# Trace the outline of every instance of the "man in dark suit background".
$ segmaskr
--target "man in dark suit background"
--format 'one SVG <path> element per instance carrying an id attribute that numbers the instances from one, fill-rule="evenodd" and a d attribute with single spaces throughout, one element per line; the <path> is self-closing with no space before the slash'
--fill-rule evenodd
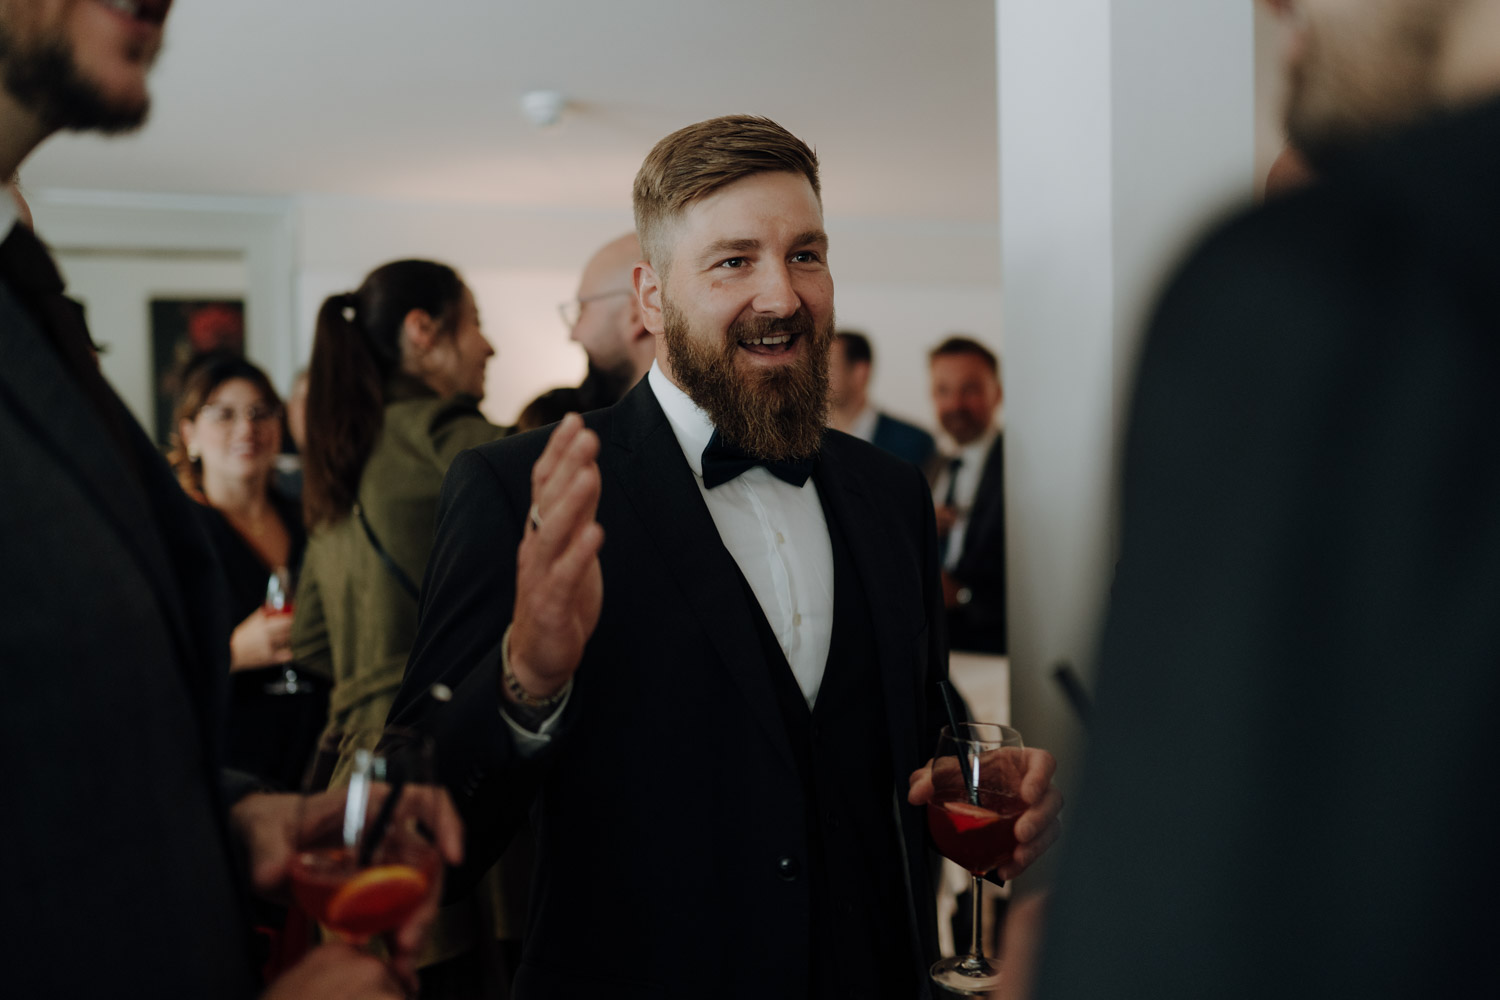
<path id="1" fill-rule="evenodd" d="M 1167 288 L 1147 337 L 1125 448 L 1120 556 L 1099 670 L 1090 759 L 1044 951 L 1042 998 L 1489 997 L 1500 995 L 1500 971 L 1491 952 L 1500 924 L 1491 888 L 1500 880 L 1494 770 L 1500 755 L 1500 335 L 1500 3 L 1495 0 L 1280 0 L 1290 14 L 1289 138 L 1317 169 L 1318 182 L 1231 221 L 1206 239 Z"/>
<path id="2" fill-rule="evenodd" d="M 952 441 L 952 451 L 939 461 L 933 486 L 950 648 L 997 654 L 1007 653 L 1006 572 L 1003 435 L 996 421 L 1003 397 L 999 362 L 993 352 L 972 337 L 949 336 L 929 353 L 932 398 L 939 423 Z"/>
<path id="3" fill-rule="evenodd" d="M 254 992 L 245 904 L 247 865 L 261 891 L 283 891 L 297 815 L 294 796 L 253 794 L 250 784 L 218 770 L 229 633 L 220 570 L 182 490 L 97 368 L 78 308 L 66 298 L 49 256 L 8 196 L 0 201 L 0 445 L 6 482 L 0 492 L 0 662 L 6 687 L 0 710 L 5 816 L 0 832 L 0 959 L 7 993 L 19 996 L 242 997 Z M 0 7 L 0 175 L 9 178 L 32 149 L 58 129 L 120 131 L 138 126 L 148 110 L 146 81 L 170 3 L 144 0 L 127 11 L 99 2 L 6 0 Z M 419 920 L 405 929 L 396 954 L 402 976 L 346 944 L 324 945 L 275 983 L 268 997 L 402 997 L 420 935 Z M 456 856 L 458 833 L 441 821 L 449 856 Z M 309 815 L 327 814 L 326 798 Z"/>
<path id="4" fill-rule="evenodd" d="M 836 332 L 831 350 L 829 366 L 830 400 L 829 426 L 871 443 L 930 472 L 936 452 L 936 442 L 931 434 L 919 427 L 874 408 L 869 401 L 868 388 L 873 369 L 873 352 L 868 338 L 862 333 L 850 329 Z"/>
<path id="5" fill-rule="evenodd" d="M 445 482 L 416 647 L 392 719 L 434 728 L 446 749 L 443 766 L 471 828 L 471 862 L 486 865 L 529 809 L 538 827 L 537 882 L 517 997 L 700 997 L 928 997 L 935 936 L 923 814 L 907 802 L 908 775 L 930 755 L 940 715 L 934 684 L 947 673 L 930 493 L 915 467 L 824 426 L 834 303 L 814 153 L 765 118 L 730 117 L 697 124 L 666 137 L 649 155 L 635 182 L 636 219 L 646 260 L 635 268 L 634 291 L 659 350 L 648 377 L 614 407 L 464 453 Z M 1033 751 L 1024 796 L 1031 806 L 1016 827 L 1023 846 L 999 874 L 1009 878 L 1040 853 L 1056 833 L 1051 756 Z M 453 702 L 436 707 L 419 692 L 438 679 L 455 689 Z"/>

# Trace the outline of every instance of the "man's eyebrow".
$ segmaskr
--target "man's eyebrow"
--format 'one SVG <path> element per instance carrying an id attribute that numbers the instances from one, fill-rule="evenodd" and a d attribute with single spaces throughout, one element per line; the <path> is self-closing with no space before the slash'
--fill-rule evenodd
<path id="1" fill-rule="evenodd" d="M 714 241 L 703 248 L 699 256 L 701 260 L 708 261 L 728 256 L 753 252 L 762 249 L 761 241 L 754 238 L 728 238 Z M 791 242 L 791 246 L 798 247 L 814 246 L 826 248 L 828 244 L 828 237 L 824 229 L 807 230 L 795 237 Z"/>
<path id="2" fill-rule="evenodd" d="M 758 239 L 750 238 L 719 239 L 705 246 L 699 254 L 700 259 L 707 260 L 755 251 L 760 249 L 762 245 Z"/>

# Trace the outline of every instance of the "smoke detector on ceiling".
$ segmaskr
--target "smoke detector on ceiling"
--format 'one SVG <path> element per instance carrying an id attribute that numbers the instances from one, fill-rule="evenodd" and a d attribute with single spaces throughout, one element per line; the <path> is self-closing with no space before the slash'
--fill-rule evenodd
<path id="1" fill-rule="evenodd" d="M 564 94 L 555 90 L 533 90 L 522 95 L 520 102 L 522 113 L 534 126 L 545 127 L 554 125 L 559 121 L 568 102 Z"/>

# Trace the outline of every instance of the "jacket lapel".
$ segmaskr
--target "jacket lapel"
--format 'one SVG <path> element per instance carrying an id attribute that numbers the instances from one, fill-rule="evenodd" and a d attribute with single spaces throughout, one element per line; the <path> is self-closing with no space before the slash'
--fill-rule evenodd
<path id="1" fill-rule="evenodd" d="M 203 653 L 195 639 L 194 630 L 185 617 L 183 586 L 176 578 L 145 491 L 134 472 L 127 467 L 106 427 L 36 326 L 34 319 L 0 282 L 0 390 L 34 434 L 74 478 L 96 506 L 102 519 L 113 527 L 151 585 L 174 640 L 181 653 L 179 666 L 196 697 L 207 696 L 205 682 L 195 674 Z M 164 479 L 180 493 L 161 460 L 132 419 L 127 430 L 147 479 Z M 159 525 L 179 532 L 192 529 L 192 521 L 184 507 L 180 525 Z"/>
<path id="2" fill-rule="evenodd" d="M 886 522 L 872 501 L 872 485 L 847 458 L 825 442 L 814 478 L 828 508 L 843 528 L 869 603 L 895 763 L 899 772 L 903 762 L 916 759 L 916 720 L 920 712 L 912 700 L 919 693 L 920 679 L 914 679 L 915 632 L 912 609 L 924 609 L 921 582 L 896 560 L 894 546 L 869 543 L 909 529 Z"/>
<path id="3" fill-rule="evenodd" d="M 744 704 L 791 767 L 797 767 L 785 726 L 776 705 L 770 672 L 760 656 L 761 645 L 735 562 L 723 544 L 677 440 L 647 380 L 643 380 L 617 405 L 607 440 L 602 442 L 600 462 L 607 488 L 617 486 L 653 544 L 668 575 L 677 581 L 679 600 L 686 613 L 695 618 L 744 697 Z"/>

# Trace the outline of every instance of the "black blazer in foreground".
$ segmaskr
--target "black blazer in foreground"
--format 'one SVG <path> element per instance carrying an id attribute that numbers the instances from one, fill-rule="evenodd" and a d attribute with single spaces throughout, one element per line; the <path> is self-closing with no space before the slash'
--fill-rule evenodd
<path id="1" fill-rule="evenodd" d="M 216 766 L 229 638 L 221 575 L 185 496 L 138 426 L 118 407 L 140 475 L 132 472 L 109 432 L 27 310 L 0 283 L 0 608 L 0 666 L 6 689 L 0 701 L 0 776 L 4 803 L 0 834 L 0 958 L 7 996 L 238 997 L 252 990 L 241 898 L 234 876 Z"/>

